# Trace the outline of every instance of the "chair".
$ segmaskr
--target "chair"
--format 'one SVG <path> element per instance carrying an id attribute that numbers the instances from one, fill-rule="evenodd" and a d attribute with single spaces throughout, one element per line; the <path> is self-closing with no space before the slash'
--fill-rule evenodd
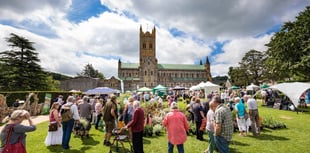
<path id="1" fill-rule="evenodd" d="M 128 142 L 130 147 L 129 152 L 133 152 L 133 148 L 129 137 L 128 135 L 128 131 L 122 130 L 124 129 L 116 128 L 114 129 L 113 129 L 112 133 L 114 136 L 114 138 L 111 145 L 110 146 L 110 151 L 108 152 L 112 153 L 112 149 L 115 145 L 115 151 L 118 152 L 120 151 L 119 144 L 120 142 L 123 151 L 126 152 L 127 152 L 127 150 L 124 145 L 124 142 Z"/>

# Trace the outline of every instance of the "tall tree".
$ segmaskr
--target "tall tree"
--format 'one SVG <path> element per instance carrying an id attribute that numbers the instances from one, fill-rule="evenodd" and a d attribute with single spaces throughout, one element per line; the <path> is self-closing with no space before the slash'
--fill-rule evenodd
<path id="1" fill-rule="evenodd" d="M 39 64 L 40 60 L 38 58 L 38 53 L 35 52 L 35 48 L 33 46 L 34 42 L 31 42 L 27 39 L 23 37 L 17 35 L 11 32 L 10 37 L 6 38 L 8 44 L 11 48 L 11 50 L 4 51 L 0 53 L 0 62 L 2 66 L 1 74 L 1 79 L 0 86 L 1 90 L 11 91 L 16 90 L 47 90 L 48 87 L 46 83 L 46 75 Z"/>
<path id="2" fill-rule="evenodd" d="M 97 78 L 104 79 L 104 75 L 97 70 L 93 68 L 95 67 L 92 66 L 92 64 L 86 64 L 84 67 L 84 68 L 81 73 L 80 73 L 76 75 L 86 77 Z"/>
<path id="3" fill-rule="evenodd" d="M 244 69 L 240 67 L 229 67 L 229 70 L 228 74 L 230 78 L 232 85 L 244 86 L 250 83 L 250 81 L 249 77 L 246 72 L 246 69 Z"/>
<path id="4" fill-rule="evenodd" d="M 248 83 L 253 83 L 258 85 L 263 79 L 264 69 L 264 65 L 265 57 L 263 53 L 259 51 L 255 50 L 249 50 L 242 59 L 243 60 L 239 63 L 241 68 L 242 69 L 246 70 L 245 72 L 249 79 L 250 82 L 251 80 L 253 81 Z"/>
<path id="5" fill-rule="evenodd" d="M 310 6 L 308 6 L 305 11 L 301 12 L 294 22 L 287 22 L 283 25 L 281 30 L 274 35 L 271 40 L 271 41 L 265 45 L 269 47 L 266 53 L 268 56 L 266 63 L 270 69 L 270 73 L 277 73 L 277 80 L 282 80 L 286 79 L 295 80 L 310 80 L 309 69 L 310 71 Z"/>

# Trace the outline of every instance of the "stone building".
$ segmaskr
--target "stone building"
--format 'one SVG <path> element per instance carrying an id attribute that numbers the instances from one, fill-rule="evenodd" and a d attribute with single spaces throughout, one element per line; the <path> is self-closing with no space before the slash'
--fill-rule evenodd
<path id="1" fill-rule="evenodd" d="M 60 85 L 60 89 L 66 91 L 73 90 L 87 91 L 85 90 L 92 89 L 98 87 L 107 87 L 120 90 L 121 88 L 121 81 L 117 78 L 113 76 L 111 78 L 103 79 L 94 78 L 86 77 L 77 77 L 70 79 L 61 81 Z"/>
<path id="2" fill-rule="evenodd" d="M 163 85 L 170 88 L 177 86 L 187 87 L 188 88 L 194 85 L 196 85 L 203 81 L 211 81 L 210 64 L 207 56 L 206 63 L 207 64 L 203 64 L 200 60 L 200 65 L 188 64 L 162 64 L 158 63 L 156 56 L 156 31 L 155 26 L 151 32 L 143 32 L 142 28 L 140 25 L 139 58 L 139 63 L 122 63 L 119 59 L 118 66 L 118 76 L 123 82 L 124 90 L 136 90 L 137 88 L 146 87 L 153 88 L 159 84 Z"/>

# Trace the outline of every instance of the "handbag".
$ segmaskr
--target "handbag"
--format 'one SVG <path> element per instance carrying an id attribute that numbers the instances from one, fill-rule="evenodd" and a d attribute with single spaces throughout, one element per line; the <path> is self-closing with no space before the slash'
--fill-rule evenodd
<path id="1" fill-rule="evenodd" d="M 9 138 L 10 139 L 13 128 L 16 125 L 11 125 L 13 126 L 10 126 L 8 134 L 6 138 L 6 142 L 3 148 L 2 153 L 27 153 L 25 147 L 22 143 L 21 136 L 19 136 L 19 138 L 18 142 L 14 144 L 10 144 Z"/>
<path id="2" fill-rule="evenodd" d="M 58 126 L 57 122 L 55 123 L 50 123 L 48 127 L 48 131 L 50 132 L 57 131 L 58 130 Z"/>

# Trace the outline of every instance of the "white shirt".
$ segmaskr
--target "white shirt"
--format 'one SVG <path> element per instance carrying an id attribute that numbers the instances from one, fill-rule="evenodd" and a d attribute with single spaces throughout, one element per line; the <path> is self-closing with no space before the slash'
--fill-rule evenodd
<path id="1" fill-rule="evenodd" d="M 256 100 L 253 98 L 249 98 L 247 102 L 248 108 L 249 110 L 253 110 L 258 109 L 258 106 Z"/>

